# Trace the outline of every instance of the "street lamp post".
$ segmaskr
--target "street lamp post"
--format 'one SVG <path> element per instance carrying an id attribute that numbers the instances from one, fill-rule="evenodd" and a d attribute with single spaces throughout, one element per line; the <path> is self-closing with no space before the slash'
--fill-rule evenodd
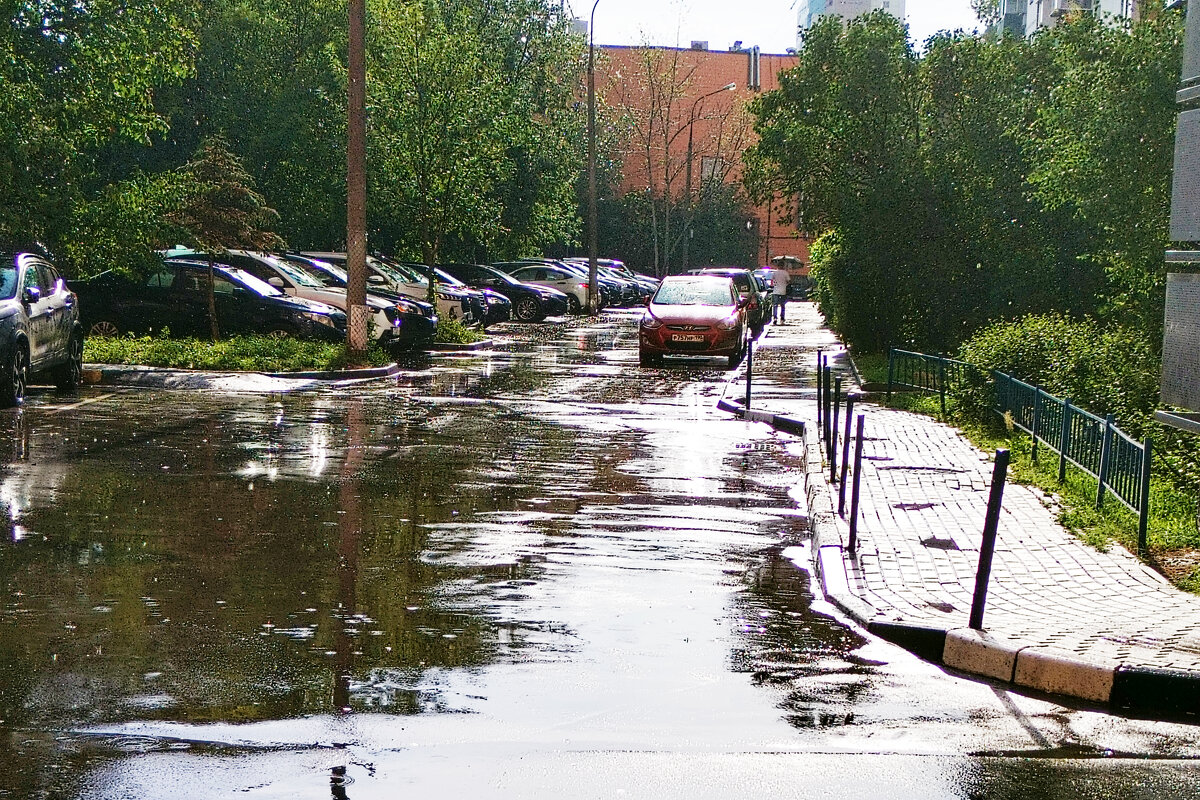
<path id="1" fill-rule="evenodd" d="M 696 99 L 693 104 L 689 116 L 685 178 L 686 188 L 686 227 L 683 242 L 682 268 L 685 273 L 688 267 L 693 207 L 692 198 L 693 129 L 698 106 L 705 99 L 719 93 L 736 89 L 736 83 L 730 83 Z"/>
<path id="2" fill-rule="evenodd" d="M 588 32 L 589 44 L 587 74 L 588 80 L 588 123 L 587 127 L 588 191 L 588 237 L 589 259 L 587 309 L 588 314 L 595 314 L 598 309 L 597 274 L 598 247 L 597 226 L 596 145 L 594 50 L 594 17 L 596 8 L 600 0 L 595 0 L 590 15 Z"/>

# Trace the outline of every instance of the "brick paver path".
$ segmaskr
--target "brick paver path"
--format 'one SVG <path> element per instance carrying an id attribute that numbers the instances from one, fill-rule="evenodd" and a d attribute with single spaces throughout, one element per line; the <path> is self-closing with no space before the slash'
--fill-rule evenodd
<path id="1" fill-rule="evenodd" d="M 923 416 L 866 404 L 856 409 L 866 415 L 858 556 L 845 558 L 852 592 L 874 609 L 877 619 L 947 627 L 967 625 L 993 464 L 952 428 Z M 1177 590 L 1120 546 L 1101 552 L 1083 543 L 1056 522 L 1053 500 L 1032 487 L 1006 485 L 984 625 L 993 636 L 1032 646 L 1059 648 L 1091 661 L 1200 671 L 1200 598 Z M 761 343 L 755 366 L 754 407 L 815 421 L 815 348 L 833 345 L 812 305 L 791 304 L 788 325 L 769 328 Z M 849 380 L 848 364 L 838 361 L 840 371 Z"/>

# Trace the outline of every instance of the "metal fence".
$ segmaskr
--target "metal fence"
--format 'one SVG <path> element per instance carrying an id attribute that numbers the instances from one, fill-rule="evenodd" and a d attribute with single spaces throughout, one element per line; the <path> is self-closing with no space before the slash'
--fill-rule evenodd
<path id="1" fill-rule="evenodd" d="M 944 357 L 902 350 L 893 349 L 889 351 L 887 397 L 889 404 L 894 387 L 939 394 L 943 418 L 946 413 L 946 396 L 962 386 L 972 372 L 978 372 L 977 368 L 968 363 Z"/>
<path id="2" fill-rule="evenodd" d="M 1058 454 L 1058 479 L 1065 482 L 1067 465 L 1074 465 L 1097 480 L 1096 507 L 1100 508 L 1108 492 L 1139 517 L 1138 541 L 1141 552 L 1146 551 L 1151 463 L 1151 443 L 1149 437 L 1139 443 L 1114 425 L 1112 416 L 1101 418 L 1004 373 L 992 372 L 994 412 L 1012 421 L 1012 426 L 1031 434 L 1031 456 L 1036 462 L 1041 444 Z M 940 394 L 944 416 L 946 395 L 961 387 L 969 371 L 979 369 L 967 363 L 924 354 L 893 350 L 889 354 L 889 401 L 893 385 Z"/>

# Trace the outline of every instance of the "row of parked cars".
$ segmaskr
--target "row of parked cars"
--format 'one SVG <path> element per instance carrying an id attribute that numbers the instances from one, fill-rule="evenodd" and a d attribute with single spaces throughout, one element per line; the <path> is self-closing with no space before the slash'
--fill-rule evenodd
<path id="1" fill-rule="evenodd" d="M 211 266 L 213 300 L 220 334 L 259 334 L 342 342 L 346 334 L 346 254 L 334 252 L 293 252 L 271 253 L 231 250 L 209 262 L 207 255 L 181 248 L 166 252 L 158 270 L 138 280 L 114 271 L 68 285 L 49 260 L 35 252 L 0 252 L 0 406 L 19 403 L 31 373 L 49 374 L 60 388 L 76 387 L 81 377 L 84 337 L 169 330 L 180 337 L 209 335 L 209 275 Z M 455 264 L 433 267 L 372 256 L 367 257 L 367 302 L 372 337 L 395 350 L 421 349 L 432 343 L 439 317 L 482 327 L 511 319 L 530 323 L 583 310 L 588 298 L 588 263 L 580 259 L 530 259 L 493 265 Z M 643 302 L 657 285 L 657 280 L 634 273 L 619 262 L 605 261 L 598 267 L 597 288 L 602 305 L 627 306 Z"/>

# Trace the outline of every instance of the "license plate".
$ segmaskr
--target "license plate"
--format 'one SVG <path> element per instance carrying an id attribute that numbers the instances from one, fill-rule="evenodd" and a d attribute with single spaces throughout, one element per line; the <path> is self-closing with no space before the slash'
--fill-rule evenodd
<path id="1" fill-rule="evenodd" d="M 672 335 L 671 340 L 677 342 L 688 342 L 692 343 L 704 341 L 704 336 L 699 334 L 677 334 Z"/>

